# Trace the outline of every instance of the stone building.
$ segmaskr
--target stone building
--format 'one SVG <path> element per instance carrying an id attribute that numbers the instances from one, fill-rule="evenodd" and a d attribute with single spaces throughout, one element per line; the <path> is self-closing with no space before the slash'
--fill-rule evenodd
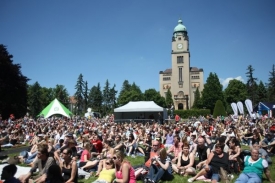
<path id="1" fill-rule="evenodd" d="M 176 110 L 185 109 L 189 109 L 192 105 L 194 101 L 194 95 L 197 87 L 201 93 L 204 87 L 203 82 L 203 78 L 204 74 L 202 69 L 195 67 L 190 67 L 190 59 L 189 40 L 188 33 L 186 27 L 182 24 L 182 20 L 178 20 L 178 25 L 174 29 L 172 40 L 172 49 L 171 54 L 172 68 L 167 69 L 159 72 L 159 80 L 160 94 L 165 97 L 169 88 L 171 91 L 174 103 L 174 107 Z"/>

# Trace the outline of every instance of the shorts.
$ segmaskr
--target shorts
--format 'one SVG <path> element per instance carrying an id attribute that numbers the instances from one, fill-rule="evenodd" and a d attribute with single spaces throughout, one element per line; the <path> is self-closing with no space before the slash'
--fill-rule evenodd
<path id="1" fill-rule="evenodd" d="M 212 168 L 209 164 L 208 167 L 209 165 L 209 170 L 205 176 L 205 178 L 213 180 L 216 180 L 218 182 L 220 180 L 220 176 L 219 173 L 213 173 Z"/>

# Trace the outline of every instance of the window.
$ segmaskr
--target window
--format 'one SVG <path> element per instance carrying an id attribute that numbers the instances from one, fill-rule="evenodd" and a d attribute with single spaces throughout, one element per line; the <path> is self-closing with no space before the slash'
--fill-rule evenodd
<path id="1" fill-rule="evenodd" d="M 183 56 L 178 56 L 177 59 L 177 63 L 183 63 Z"/>
<path id="2" fill-rule="evenodd" d="M 182 79 L 182 67 L 180 67 L 179 70 L 179 80 L 181 83 Z"/>
<path id="3" fill-rule="evenodd" d="M 179 37 L 178 40 L 181 40 L 181 37 Z"/>
<path id="4" fill-rule="evenodd" d="M 172 79 L 169 77 L 163 77 L 163 81 L 167 81 Z"/>
<path id="5" fill-rule="evenodd" d="M 200 77 L 198 76 L 191 76 L 191 79 L 200 79 Z"/>

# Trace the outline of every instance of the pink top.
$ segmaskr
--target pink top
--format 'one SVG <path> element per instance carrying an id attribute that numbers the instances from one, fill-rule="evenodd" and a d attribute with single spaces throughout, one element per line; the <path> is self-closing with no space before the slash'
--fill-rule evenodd
<path id="1" fill-rule="evenodd" d="M 84 159 L 84 155 L 87 155 L 87 159 L 88 161 L 91 157 L 91 155 L 88 150 L 84 149 L 81 155 L 80 162 L 84 162 L 85 160 Z"/>
<path id="2" fill-rule="evenodd" d="M 128 183 L 136 183 L 136 181 L 135 172 L 133 168 L 130 164 L 131 163 L 128 163 L 130 167 L 129 172 L 129 179 Z M 120 169 L 120 170 L 116 172 L 116 178 L 119 179 L 123 179 L 121 168 Z M 126 161 L 125 163 L 127 163 Z"/>

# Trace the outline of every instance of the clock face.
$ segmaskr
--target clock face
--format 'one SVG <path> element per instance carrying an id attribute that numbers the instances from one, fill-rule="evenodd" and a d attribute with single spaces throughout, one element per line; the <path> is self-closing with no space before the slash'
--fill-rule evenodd
<path id="1" fill-rule="evenodd" d="M 182 49 L 183 48 L 183 44 L 178 44 L 177 47 L 178 49 Z"/>

